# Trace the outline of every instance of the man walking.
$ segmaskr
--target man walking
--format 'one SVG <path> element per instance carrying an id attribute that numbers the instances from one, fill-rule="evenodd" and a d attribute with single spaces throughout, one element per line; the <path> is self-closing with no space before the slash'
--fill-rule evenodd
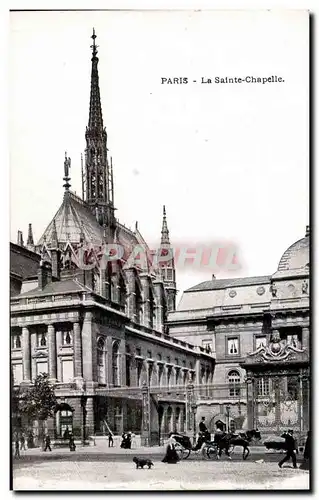
<path id="1" fill-rule="evenodd" d="M 110 432 L 109 431 L 108 438 L 108 445 L 109 447 L 113 447 L 114 446 L 114 442 L 112 433 Z"/>
<path id="2" fill-rule="evenodd" d="M 22 432 L 20 439 L 21 448 L 20 449 L 25 451 L 26 450 L 25 443 L 25 437 L 23 433 Z"/>
<path id="3" fill-rule="evenodd" d="M 46 435 L 45 438 L 45 446 L 44 451 L 46 452 L 48 448 L 51 453 L 52 450 L 50 444 L 51 446 L 51 440 L 49 435 Z"/>
<path id="4" fill-rule="evenodd" d="M 16 436 L 15 443 L 15 453 L 14 458 L 20 458 L 20 442 L 18 436 Z"/>
<path id="5" fill-rule="evenodd" d="M 282 465 L 291 458 L 292 459 L 293 467 L 297 469 L 296 456 L 296 444 L 295 440 L 293 436 L 293 430 L 288 430 L 288 432 L 283 434 L 284 435 L 280 436 L 285 438 L 286 451 L 287 451 L 285 456 L 278 464 L 279 468 L 282 468 Z"/>

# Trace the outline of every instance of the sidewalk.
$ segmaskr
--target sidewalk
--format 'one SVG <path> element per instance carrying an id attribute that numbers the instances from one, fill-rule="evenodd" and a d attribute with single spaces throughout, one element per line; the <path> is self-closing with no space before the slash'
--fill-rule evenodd
<path id="1" fill-rule="evenodd" d="M 77 445 L 75 453 L 96 454 L 117 455 L 129 455 L 133 456 L 137 454 L 150 455 L 165 455 L 166 445 L 162 446 L 142 447 L 137 447 L 130 449 L 125 449 L 118 447 L 108 447 L 107 443 L 98 442 L 96 446 L 85 446 Z M 44 452 L 41 447 L 37 448 L 29 449 L 26 451 L 21 452 L 21 456 L 26 455 L 51 454 L 49 453 L 60 455 L 68 455 L 71 453 L 68 447 L 56 447 L 52 446 L 52 452 Z M 266 449 L 259 446 L 252 446 L 250 449 L 251 454 L 269 454 Z M 236 455 L 242 453 L 242 449 L 238 447 L 235 451 Z"/>

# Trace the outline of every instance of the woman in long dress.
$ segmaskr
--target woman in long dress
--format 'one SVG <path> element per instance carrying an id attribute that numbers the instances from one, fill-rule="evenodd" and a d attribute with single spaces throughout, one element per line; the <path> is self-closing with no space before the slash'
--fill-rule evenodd
<path id="1" fill-rule="evenodd" d="M 166 453 L 163 459 L 162 458 L 162 462 L 172 464 L 176 464 L 179 460 L 179 458 L 175 448 L 175 444 L 176 442 L 174 438 L 170 436 L 166 450 Z"/>

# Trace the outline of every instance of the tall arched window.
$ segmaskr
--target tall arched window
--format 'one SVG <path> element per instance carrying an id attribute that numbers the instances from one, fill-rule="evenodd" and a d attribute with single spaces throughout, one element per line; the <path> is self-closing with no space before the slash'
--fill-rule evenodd
<path id="1" fill-rule="evenodd" d="M 114 386 L 118 386 L 120 385 L 119 380 L 119 345 L 118 341 L 113 343 L 112 352 L 112 372 L 113 384 Z"/>
<path id="2" fill-rule="evenodd" d="M 229 395 L 233 397 L 241 395 L 240 394 L 240 375 L 238 371 L 237 370 L 233 370 L 229 372 L 228 377 L 229 391 Z"/>
<path id="3" fill-rule="evenodd" d="M 104 339 L 100 337 L 98 340 L 97 345 L 97 355 L 98 375 L 98 383 L 101 384 L 106 384 L 106 368 L 105 343 Z"/>
<path id="4" fill-rule="evenodd" d="M 131 369 L 131 350 L 129 345 L 126 345 L 126 386 L 130 386 L 131 384 L 131 379 L 130 375 Z"/>

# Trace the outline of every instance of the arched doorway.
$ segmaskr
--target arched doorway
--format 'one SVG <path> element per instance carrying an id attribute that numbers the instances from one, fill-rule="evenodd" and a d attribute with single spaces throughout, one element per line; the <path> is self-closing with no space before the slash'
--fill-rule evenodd
<path id="1" fill-rule="evenodd" d="M 55 411 L 55 434 L 56 438 L 61 439 L 65 438 L 69 434 L 74 434 L 73 423 L 73 413 L 74 409 L 69 405 L 65 403 L 61 403 L 56 406 Z"/>

